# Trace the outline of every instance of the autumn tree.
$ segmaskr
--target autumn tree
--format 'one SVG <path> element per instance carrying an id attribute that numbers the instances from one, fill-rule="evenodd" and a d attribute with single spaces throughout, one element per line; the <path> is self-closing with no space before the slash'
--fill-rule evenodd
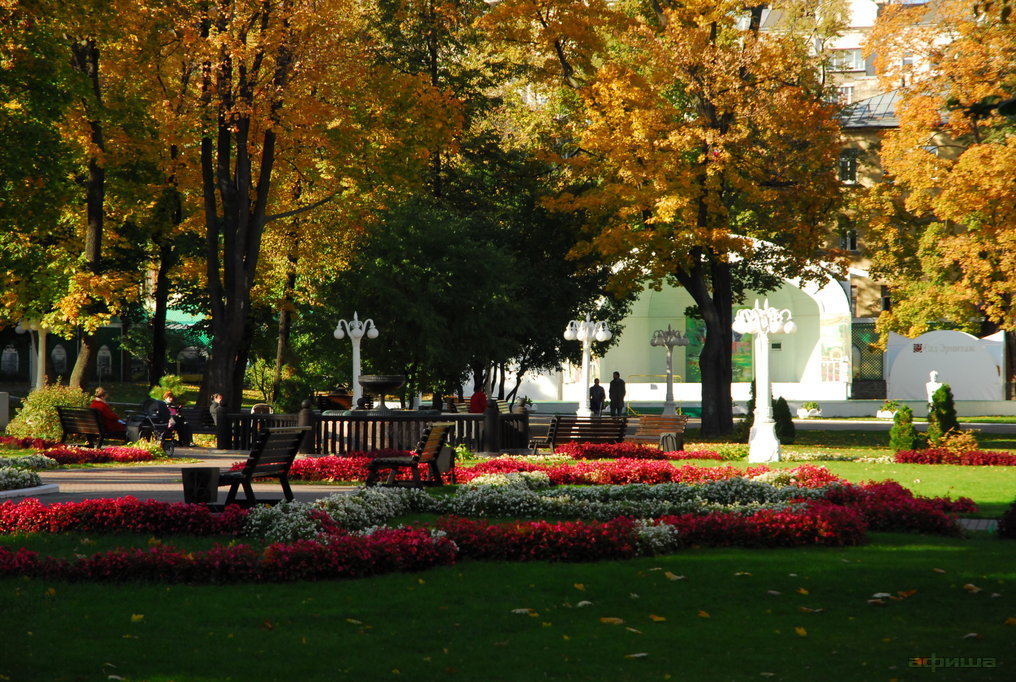
<path id="1" fill-rule="evenodd" d="M 838 205 L 839 191 L 832 171 L 839 147 L 834 107 L 824 101 L 818 58 L 810 53 L 810 42 L 800 30 L 760 32 L 762 7 L 743 2 L 619 3 L 507 2 L 501 4 L 501 19 L 510 26 L 509 39 L 535 47 L 559 65 L 558 83 L 575 92 L 575 104 L 559 147 L 561 161 L 571 171 L 571 182 L 557 199 L 558 207 L 586 215 L 592 232 L 573 252 L 578 255 L 594 253 L 613 265 L 612 287 L 617 291 L 673 280 L 689 292 L 706 324 L 707 336 L 701 357 L 703 434 L 727 433 L 732 427 L 730 383 L 732 306 L 746 283 L 792 272 L 801 275 L 816 258 L 828 215 Z M 808 13 L 804 2 L 781 3 L 795 24 Z"/>
<path id="2" fill-rule="evenodd" d="M 889 5 L 881 14 L 865 50 L 874 55 L 883 87 L 899 89 L 899 128 L 885 135 L 881 150 L 882 167 L 892 182 L 873 188 L 865 198 L 872 243 L 872 273 L 890 282 L 893 288 L 893 309 L 882 314 L 877 322 L 883 334 L 894 331 L 912 336 L 934 328 L 956 328 L 980 334 L 1016 327 L 1014 308 L 1016 255 L 1016 204 L 1013 200 L 1013 170 L 1016 166 L 1016 122 L 1001 104 L 1012 100 L 1016 86 L 1016 28 L 1008 2 L 973 2 L 969 0 L 942 0 L 921 6 Z"/>

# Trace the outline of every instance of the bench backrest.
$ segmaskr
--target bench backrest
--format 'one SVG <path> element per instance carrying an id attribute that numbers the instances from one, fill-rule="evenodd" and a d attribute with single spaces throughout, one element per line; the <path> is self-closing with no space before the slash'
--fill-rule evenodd
<path id="1" fill-rule="evenodd" d="M 432 423 L 424 432 L 413 456 L 418 463 L 427 463 L 431 461 L 436 460 L 447 440 L 451 429 L 455 424 L 448 422 Z"/>
<path id="2" fill-rule="evenodd" d="M 87 435 L 105 435 L 105 428 L 98 409 L 86 407 L 56 406 L 62 429 L 66 433 L 71 433 Z"/>
<path id="3" fill-rule="evenodd" d="M 687 416 L 683 415 L 643 415 L 639 417 L 635 436 L 657 436 L 666 433 L 683 433 L 686 427 L 688 420 Z"/>
<path id="4" fill-rule="evenodd" d="M 552 448 L 557 443 L 572 441 L 603 443 L 613 443 L 622 441 L 627 427 L 627 418 L 609 418 L 585 417 L 566 415 L 557 415 L 552 420 L 548 433 L 548 440 Z"/>
<path id="5" fill-rule="evenodd" d="M 311 429 L 308 425 L 303 427 L 268 427 L 261 432 L 245 463 L 242 473 L 244 477 L 254 478 L 259 477 L 275 477 L 288 474 L 290 468 L 297 454 L 305 433 Z"/>

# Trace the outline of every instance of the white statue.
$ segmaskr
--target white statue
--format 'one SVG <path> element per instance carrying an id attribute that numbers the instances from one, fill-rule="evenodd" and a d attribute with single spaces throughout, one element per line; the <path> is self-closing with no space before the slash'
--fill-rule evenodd
<path id="1" fill-rule="evenodd" d="M 929 376 L 930 381 L 926 383 L 927 401 L 930 405 L 933 401 L 933 394 L 943 385 L 938 381 L 939 375 L 938 371 L 932 370 Z"/>

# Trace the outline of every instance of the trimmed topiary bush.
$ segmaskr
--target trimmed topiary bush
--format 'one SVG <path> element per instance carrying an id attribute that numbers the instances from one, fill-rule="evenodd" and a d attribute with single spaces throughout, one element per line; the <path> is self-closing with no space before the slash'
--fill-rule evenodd
<path id="1" fill-rule="evenodd" d="M 781 444 L 792 444 L 796 437 L 796 426 L 794 425 L 791 411 L 787 402 L 783 397 L 779 397 L 773 404 L 773 419 L 775 423 L 775 432 L 777 437 Z"/>
<path id="2" fill-rule="evenodd" d="M 921 448 L 921 439 L 913 424 L 913 412 L 908 406 L 904 405 L 897 408 L 894 418 L 894 424 L 889 433 L 890 437 L 890 448 L 895 452 L 916 450 Z"/>
<path id="3" fill-rule="evenodd" d="M 89 396 L 79 389 L 57 383 L 45 386 L 29 393 L 21 409 L 8 425 L 6 431 L 7 435 L 22 438 L 40 438 L 48 440 L 60 440 L 62 433 L 56 406 L 88 407 L 90 400 Z"/>
<path id="4" fill-rule="evenodd" d="M 166 391 L 172 391 L 177 398 L 180 398 L 187 389 L 181 377 L 167 374 L 159 379 L 159 383 L 150 389 L 149 396 L 154 399 L 158 400 L 162 399 Z"/>
<path id="5" fill-rule="evenodd" d="M 944 436 L 952 430 L 960 430 L 953 397 L 949 384 L 944 384 L 933 393 L 928 419 L 929 425 L 927 432 L 928 443 L 933 447 L 939 445 Z"/>

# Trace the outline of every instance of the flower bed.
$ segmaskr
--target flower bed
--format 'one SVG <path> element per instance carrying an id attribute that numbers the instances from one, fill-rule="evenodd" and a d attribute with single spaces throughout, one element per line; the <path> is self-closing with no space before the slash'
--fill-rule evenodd
<path id="1" fill-rule="evenodd" d="M 578 460 L 626 458 L 631 459 L 666 460 L 701 459 L 723 460 L 722 456 L 713 451 L 681 451 L 667 452 L 655 447 L 643 444 L 633 443 L 591 443 L 569 442 L 555 448 L 554 454 L 563 454 Z"/>
<path id="2" fill-rule="evenodd" d="M 150 461 L 156 459 L 156 455 L 147 449 L 124 446 L 116 446 L 106 447 L 99 450 L 74 446 L 60 445 L 43 450 L 41 454 L 56 461 L 61 465 L 72 464 L 123 463 Z"/>
<path id="3" fill-rule="evenodd" d="M 1002 452 L 980 451 L 971 451 L 958 453 L 942 448 L 911 451 L 898 451 L 893 458 L 896 463 L 930 464 L 947 464 L 973 466 L 1016 466 L 1016 455 Z"/>

